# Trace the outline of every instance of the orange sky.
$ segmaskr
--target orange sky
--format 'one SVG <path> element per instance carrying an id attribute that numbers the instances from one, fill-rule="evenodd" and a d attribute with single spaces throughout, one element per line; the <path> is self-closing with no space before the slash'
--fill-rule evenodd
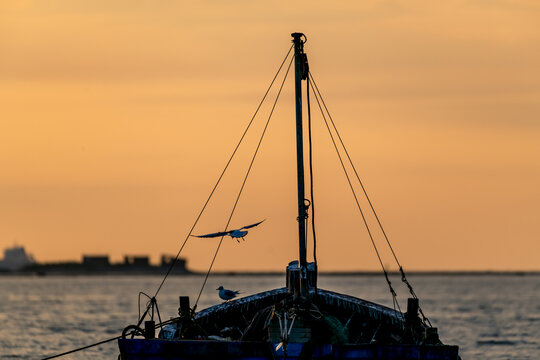
<path id="1" fill-rule="evenodd" d="M 181 1 L 0 1 L 0 249 L 20 243 L 40 261 L 80 259 L 81 255 L 108 253 L 114 261 L 126 254 L 150 254 L 155 261 L 161 253 L 175 254 L 290 44 L 290 32 L 301 31 L 308 35 L 306 49 L 312 70 L 404 267 L 417 270 L 540 270 L 540 5 L 535 1 L 399 1 L 341 2 Z M 231 225 L 235 227 L 267 219 L 259 228 L 253 230 L 242 244 L 226 240 L 215 266 L 216 270 L 279 270 L 297 256 L 294 153 L 294 114 L 291 103 L 293 81 L 289 81 Z M 319 116 L 314 116 L 316 189 L 319 261 L 321 270 L 376 270 L 378 265 Z M 215 232 L 223 229 L 252 147 L 241 150 L 240 157 L 195 233 Z M 207 269 L 218 240 L 192 239 L 184 252 L 192 269 Z M 395 270 L 391 256 L 383 250 L 384 263 Z M 260 130 L 266 111 L 255 126 Z"/>

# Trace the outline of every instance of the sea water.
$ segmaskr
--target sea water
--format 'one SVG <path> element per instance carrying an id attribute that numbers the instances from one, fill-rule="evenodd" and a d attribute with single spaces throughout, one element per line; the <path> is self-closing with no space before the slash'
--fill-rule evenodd
<path id="1" fill-rule="evenodd" d="M 0 359 L 40 359 L 120 335 L 124 326 L 137 323 L 140 291 L 153 296 L 161 281 L 161 277 L 149 276 L 1 276 L 0 281 Z M 540 359 L 540 275 L 477 275 L 473 276 L 455 275 L 411 275 L 410 279 L 420 300 L 421 307 L 438 331 L 443 343 L 460 345 L 460 354 L 464 360 L 473 359 Z M 324 276 L 319 277 L 319 287 L 391 306 L 392 302 L 387 286 L 382 276 Z M 285 276 L 219 276 L 210 277 L 200 298 L 198 310 L 220 303 L 216 289 L 219 285 L 242 292 L 242 296 L 284 286 Z M 163 320 L 176 316 L 179 295 L 189 295 L 193 306 L 204 279 L 200 276 L 170 276 L 157 297 L 160 314 Z M 102 345 L 61 357 L 60 359 L 117 359 L 118 353 L 116 340 Z M 391 279 L 398 293 L 402 309 L 406 307 L 407 290 L 399 284 L 399 278 Z M 148 300 L 142 294 L 139 302 L 142 311 Z"/>

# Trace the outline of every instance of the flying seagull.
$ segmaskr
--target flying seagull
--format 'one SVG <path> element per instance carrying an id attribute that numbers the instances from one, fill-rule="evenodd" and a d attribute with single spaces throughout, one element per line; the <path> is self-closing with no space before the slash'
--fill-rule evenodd
<path id="1" fill-rule="evenodd" d="M 242 240 L 246 240 L 244 238 L 248 233 L 248 231 L 243 229 L 248 229 L 257 226 L 263 222 L 264 220 L 257 223 L 245 226 L 239 229 L 232 230 L 224 232 L 220 232 L 203 235 L 191 235 L 193 236 L 201 238 L 209 238 L 226 236 L 227 235 L 239 242 L 238 238 L 242 238 Z"/>
<path id="2" fill-rule="evenodd" d="M 219 297 L 224 300 L 227 301 L 228 301 L 236 297 L 241 292 L 225 289 L 224 290 L 223 286 L 220 286 L 215 290 L 219 290 Z"/>

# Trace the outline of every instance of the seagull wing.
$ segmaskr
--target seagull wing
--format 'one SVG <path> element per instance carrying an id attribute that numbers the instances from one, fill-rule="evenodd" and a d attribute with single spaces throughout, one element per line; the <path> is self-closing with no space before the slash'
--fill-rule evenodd
<path id="1" fill-rule="evenodd" d="M 239 229 L 240 230 L 244 229 L 248 229 L 259 225 L 260 224 L 266 220 L 262 220 L 264 221 L 261 221 L 257 223 L 245 226 Z"/>
<path id="2" fill-rule="evenodd" d="M 192 236 L 200 238 L 211 238 L 225 236 L 230 234 L 231 232 L 232 231 L 228 231 L 226 232 L 220 232 L 203 235 L 190 235 Z"/>
<path id="3" fill-rule="evenodd" d="M 264 220 L 257 223 L 245 226 L 239 229 L 232 230 L 224 232 L 220 232 L 203 235 L 190 235 L 192 236 L 202 238 L 208 238 L 219 237 L 229 235 L 234 232 L 237 231 L 244 229 L 248 229 L 256 226 L 260 224 L 266 220 Z"/>

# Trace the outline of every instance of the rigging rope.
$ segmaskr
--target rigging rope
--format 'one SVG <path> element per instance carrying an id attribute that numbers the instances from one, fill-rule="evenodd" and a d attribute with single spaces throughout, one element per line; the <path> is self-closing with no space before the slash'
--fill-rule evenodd
<path id="1" fill-rule="evenodd" d="M 327 114 L 340 142 L 343 149 L 359 183 L 378 224 L 389 248 L 399 268 L 402 282 L 405 283 L 411 295 L 416 299 L 418 298 L 406 276 L 404 269 L 400 263 L 381 222 L 361 179 L 360 178 L 355 166 L 337 128 L 315 81 L 310 71 L 309 75 L 325 109 Z M 431 323 L 419 306 L 419 311 L 424 321 L 432 327 Z"/>
<path id="2" fill-rule="evenodd" d="M 60 357 L 67 355 L 84 350 L 97 346 L 117 340 L 123 337 L 123 334 L 118 336 L 107 339 L 88 345 L 67 351 L 66 352 L 50 356 L 40 359 L 42 360 L 48 360 Z M 178 321 L 180 317 L 176 317 L 170 319 L 166 321 L 155 324 L 155 328 L 162 327 L 166 325 L 174 323 Z M 135 330 L 125 335 L 132 335 L 138 332 Z"/>
<path id="3" fill-rule="evenodd" d="M 180 249 L 177 253 L 155 293 L 153 298 L 155 299 L 159 293 L 172 270 L 176 264 L 182 251 L 190 238 L 192 233 L 211 199 L 242 142 L 253 122 L 267 96 L 291 52 L 294 46 L 293 44 L 289 49 L 260 102 L 229 159 L 226 164 L 217 181 L 197 217 L 186 237 Z M 122 336 L 119 336 L 75 349 L 59 354 L 44 358 L 41 360 L 47 360 L 60 357 L 96 346 L 119 339 Z M 141 317 L 140 310 L 138 324 L 140 325 L 150 309 L 151 305 L 150 303 Z M 159 327 L 175 321 L 170 320 L 165 322 L 160 322 Z M 159 309 L 158 312 L 158 317 L 161 318 L 159 314 Z M 143 294 L 151 298 L 147 294 Z"/>
<path id="4" fill-rule="evenodd" d="M 139 327 L 144 319 L 144 318 L 148 313 L 149 309 L 152 309 L 151 319 L 153 322 L 154 318 L 154 308 L 157 313 L 160 324 L 162 322 L 161 318 L 158 305 L 157 306 L 157 301 L 155 297 L 151 297 L 147 294 L 143 292 L 139 292 L 138 301 L 138 312 L 139 310 L 138 317 L 138 322 L 136 326 Z M 144 315 L 141 317 L 140 307 L 140 303 L 141 295 L 143 295 L 149 299 L 148 303 L 147 303 Z"/>
<path id="5" fill-rule="evenodd" d="M 313 171 L 312 148 L 312 130 L 311 121 L 310 98 L 309 94 L 310 92 L 310 80 L 308 76 L 306 83 L 307 89 L 306 93 L 307 97 L 308 117 L 308 128 L 309 150 L 309 161 L 310 183 L 311 212 L 311 219 L 313 239 L 313 257 L 316 269 L 317 269 L 317 260 L 316 251 L 317 243 L 316 239 L 315 222 L 314 182 L 313 181 Z M 315 286 L 315 292 L 317 289 Z"/>
<path id="6" fill-rule="evenodd" d="M 375 243 L 372 233 L 370 229 L 363 211 L 361 207 L 357 196 L 349 176 L 341 155 L 334 138 L 324 112 L 322 108 L 321 103 L 317 94 L 314 90 L 313 94 L 316 100 L 322 115 L 324 121 L 330 136 L 340 162 L 351 190 L 357 206 L 361 216 L 378 259 L 393 299 L 394 307 L 398 309 L 401 314 L 401 310 L 399 304 L 397 300 L 397 294 L 393 288 L 387 272 L 384 266 L 378 249 Z"/>
<path id="7" fill-rule="evenodd" d="M 154 297 L 156 297 L 177 262 L 182 251 L 189 239 L 193 231 L 205 210 L 208 204 L 219 184 L 230 164 L 253 122 L 261 107 L 268 94 L 293 48 L 293 44 L 289 49 L 285 57 L 279 67 L 271 82 L 246 128 L 224 168 L 210 194 L 203 206 L 176 256 L 174 260 L 169 267 L 167 272 L 164 277 L 155 294 Z"/>
<path id="8" fill-rule="evenodd" d="M 282 82 L 273 105 L 264 128 L 251 161 L 247 171 L 235 202 L 227 222 L 225 228 L 224 232 L 226 232 L 233 216 L 242 193 L 248 178 L 257 155 L 265 135 L 276 105 L 278 101 L 290 69 L 294 59 L 294 57 L 292 57 Z M 219 251 L 225 235 L 221 237 L 221 238 L 208 270 L 194 306 L 195 309 L 199 301 L 213 266 L 216 258 Z"/>

